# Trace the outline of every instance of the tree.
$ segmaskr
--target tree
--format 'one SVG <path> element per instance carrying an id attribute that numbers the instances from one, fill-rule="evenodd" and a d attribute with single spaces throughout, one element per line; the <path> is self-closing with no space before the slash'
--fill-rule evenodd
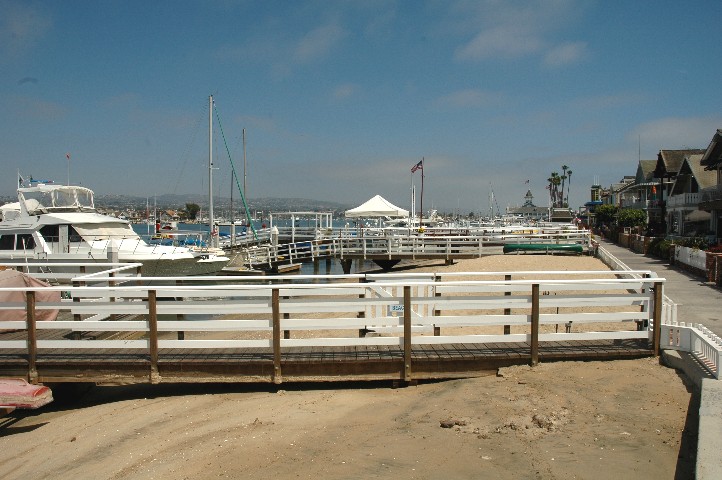
<path id="1" fill-rule="evenodd" d="M 185 211 L 187 218 L 191 220 L 195 220 L 200 210 L 200 206 L 194 203 L 186 203 L 185 210 Z"/>
<path id="2" fill-rule="evenodd" d="M 596 207 L 594 211 L 598 224 L 610 224 L 614 221 L 616 216 L 618 212 L 618 207 L 614 205 L 608 204 L 604 204 Z"/>
<path id="3" fill-rule="evenodd" d="M 567 193 L 566 198 L 566 202 L 568 206 L 569 204 L 569 197 L 570 193 L 571 183 L 572 170 L 567 170 L 566 174 L 568 179 Z"/>
<path id="4" fill-rule="evenodd" d="M 647 215 L 645 211 L 640 209 L 625 208 L 619 211 L 617 220 L 619 226 L 624 227 L 631 227 L 642 226 L 646 225 L 647 221 Z"/>

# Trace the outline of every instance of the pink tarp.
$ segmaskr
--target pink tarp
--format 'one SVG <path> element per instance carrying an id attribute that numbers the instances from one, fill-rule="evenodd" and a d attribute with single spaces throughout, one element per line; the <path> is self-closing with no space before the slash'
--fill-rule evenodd
<path id="1" fill-rule="evenodd" d="M 13 270 L 2 270 L 0 273 L 0 287 L 45 287 L 50 286 L 44 282 L 31 277 L 21 272 Z M 26 292 L 22 291 L 0 291 L 0 304 L 7 302 L 13 302 L 26 303 Z M 25 310 L 4 310 L 0 309 L 0 321 L 19 321 L 27 319 Z M 60 302 L 60 291 L 47 291 L 39 290 L 36 294 L 36 302 Z M 58 310 L 36 309 L 36 319 L 40 321 L 51 321 L 56 319 L 58 314 Z"/>
<path id="2" fill-rule="evenodd" d="M 29 384 L 26 380 L 19 378 L 0 378 L 0 405 L 11 407 L 29 409 L 35 409 L 45 405 L 53 401 L 52 391 L 46 386 Z"/>

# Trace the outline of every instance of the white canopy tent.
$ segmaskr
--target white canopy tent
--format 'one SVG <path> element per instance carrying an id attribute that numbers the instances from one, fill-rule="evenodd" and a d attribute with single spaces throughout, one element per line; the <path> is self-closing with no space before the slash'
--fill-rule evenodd
<path id="1" fill-rule="evenodd" d="M 355 208 L 345 211 L 345 217 L 381 217 L 385 216 L 392 217 L 408 217 L 409 213 L 408 211 L 394 205 L 379 195 L 377 195 L 372 198 L 361 205 Z"/>

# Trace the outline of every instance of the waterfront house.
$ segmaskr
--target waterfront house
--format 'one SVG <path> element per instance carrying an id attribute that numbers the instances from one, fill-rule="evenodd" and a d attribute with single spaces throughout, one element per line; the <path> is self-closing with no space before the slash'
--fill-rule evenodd
<path id="1" fill-rule="evenodd" d="M 704 154 L 704 150 L 698 149 L 686 149 L 682 150 L 660 150 L 658 154 L 653 176 L 660 181 L 661 191 L 658 191 L 659 199 L 666 202 L 672 187 L 683 161 L 686 156 Z"/>
<path id="2" fill-rule="evenodd" d="M 710 213 L 710 229 L 718 242 L 722 241 L 722 129 L 718 129 L 702 157 L 699 164 L 704 167 L 706 171 L 714 173 L 716 179 L 714 184 L 700 190 L 699 210 Z"/>
<path id="3" fill-rule="evenodd" d="M 711 233 L 710 228 L 711 213 L 698 208 L 701 199 L 700 191 L 707 188 L 714 187 L 717 183 L 717 172 L 706 170 L 701 164 L 702 154 L 694 154 L 685 156 L 670 190 L 669 196 L 666 202 L 666 217 L 669 235 L 694 236 L 706 236 Z"/>

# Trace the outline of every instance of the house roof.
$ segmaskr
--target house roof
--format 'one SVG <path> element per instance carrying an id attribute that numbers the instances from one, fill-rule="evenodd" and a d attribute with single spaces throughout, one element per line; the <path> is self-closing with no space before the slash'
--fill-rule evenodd
<path id="1" fill-rule="evenodd" d="M 709 170 L 716 169 L 722 161 L 722 130 L 718 128 L 702 158 L 700 163 Z"/>
<path id="2" fill-rule="evenodd" d="M 705 171 L 704 166 L 700 165 L 700 161 L 704 155 L 701 154 L 686 156 L 675 179 L 671 189 L 672 194 L 694 193 L 695 189 L 692 186 L 692 182 L 696 182 L 698 191 L 699 190 L 716 185 L 717 181 L 716 175 L 716 171 Z"/>
<path id="3" fill-rule="evenodd" d="M 686 149 L 684 150 L 661 150 L 659 151 L 654 172 L 654 177 L 656 178 L 673 177 L 677 175 L 684 159 L 687 155 L 704 154 L 705 151 L 700 149 Z"/>
<path id="4" fill-rule="evenodd" d="M 658 160 L 639 160 L 639 169 L 640 169 L 644 179 L 644 181 L 651 181 L 654 177 L 654 171 Z"/>
<path id="5" fill-rule="evenodd" d="M 717 185 L 717 175 L 715 170 L 706 170 L 701 162 L 703 155 L 692 155 L 685 159 L 689 166 L 691 171 L 698 183 L 700 189 L 711 187 Z"/>

